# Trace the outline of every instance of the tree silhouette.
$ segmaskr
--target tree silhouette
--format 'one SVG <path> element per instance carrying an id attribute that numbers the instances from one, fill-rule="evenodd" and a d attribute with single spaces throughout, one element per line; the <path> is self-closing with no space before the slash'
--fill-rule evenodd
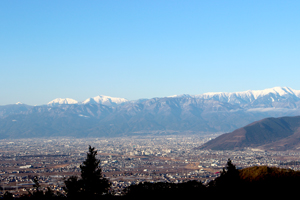
<path id="1" fill-rule="evenodd" d="M 3 196 L 2 199 L 7 200 L 14 200 L 13 194 L 7 191 L 6 191 Z"/>
<path id="2" fill-rule="evenodd" d="M 37 176 L 34 176 L 33 180 L 34 184 L 33 187 L 37 190 L 35 191 L 39 192 L 40 186 L 40 184 L 39 184 Z"/>
<path id="3" fill-rule="evenodd" d="M 102 171 L 99 165 L 100 164 L 100 160 L 96 158 L 97 152 L 94 147 L 92 149 L 90 145 L 89 147 L 89 152 L 87 153 L 87 157 L 86 159 L 80 167 L 81 169 L 81 176 L 83 184 L 83 191 L 88 194 L 95 195 L 101 195 L 108 192 L 110 185 L 108 180 L 102 176 Z"/>
<path id="4" fill-rule="evenodd" d="M 227 163 L 220 175 L 219 177 L 212 181 L 208 184 L 210 190 L 215 191 L 228 192 L 232 192 L 236 193 L 240 191 L 242 187 L 243 184 L 241 179 L 240 178 L 239 174 L 239 170 L 234 166 L 229 158 L 227 162 Z"/>
<path id="5" fill-rule="evenodd" d="M 21 197 L 21 199 L 29 199 L 36 200 L 45 199 L 43 200 L 52 199 L 58 199 L 63 196 L 59 193 L 54 194 L 54 192 L 48 187 L 47 186 L 47 191 L 45 193 L 40 189 L 41 187 L 40 183 L 38 181 L 38 177 L 36 176 L 34 176 L 32 180 L 33 180 L 34 184 L 33 186 L 35 191 L 31 192 L 28 190 L 27 189 L 28 194 Z"/>
<path id="6" fill-rule="evenodd" d="M 65 185 L 65 187 L 63 187 L 63 188 L 67 194 L 67 197 L 70 199 L 76 199 L 82 190 L 82 181 L 77 178 L 79 177 L 75 176 L 72 176 L 70 177 L 64 181 Z"/>
<path id="7" fill-rule="evenodd" d="M 231 160 L 229 158 L 225 167 L 221 173 L 221 176 L 230 176 L 231 178 L 235 177 L 233 178 L 238 178 L 239 176 L 239 172 L 237 168 L 236 169 L 235 165 L 233 165 Z"/>
<path id="8" fill-rule="evenodd" d="M 67 193 L 69 198 L 79 197 L 78 196 L 78 195 L 82 195 L 86 198 L 96 198 L 104 194 L 108 193 L 110 188 L 110 184 L 108 180 L 102 176 L 102 171 L 99 165 L 100 165 L 100 160 L 96 158 L 97 152 L 94 147 L 89 146 L 89 150 L 87 154 L 87 158 L 86 159 L 80 167 L 81 171 L 81 179 L 79 179 L 75 176 L 72 176 L 65 181 L 65 189 Z"/>
<path id="9" fill-rule="evenodd" d="M 38 181 L 38 177 L 36 176 L 34 176 L 32 180 L 34 183 L 33 188 L 34 186 L 35 191 L 32 192 L 32 193 L 28 190 L 27 189 L 28 195 L 31 199 L 39 199 L 43 198 L 43 191 L 40 190 L 40 185 Z"/>

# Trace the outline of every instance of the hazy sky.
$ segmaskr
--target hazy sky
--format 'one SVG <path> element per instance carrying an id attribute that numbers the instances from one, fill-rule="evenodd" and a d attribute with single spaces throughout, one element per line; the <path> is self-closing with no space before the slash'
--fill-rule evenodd
<path id="1" fill-rule="evenodd" d="M 198 0 L 194 1 L 184 0 L 141 0 L 133 1 L 129 0 L 85 1 L 47 0 L 27 1 L 1 0 L 0 8 L 0 105 L 12 104 L 18 102 L 34 105 L 44 104 L 56 98 L 72 98 L 80 101 L 100 95 L 126 98 L 130 100 L 168 96 L 178 94 L 201 94 L 207 92 L 229 92 L 264 89 L 279 86 L 287 86 L 300 91 L 300 1 L 252 0 Z"/>

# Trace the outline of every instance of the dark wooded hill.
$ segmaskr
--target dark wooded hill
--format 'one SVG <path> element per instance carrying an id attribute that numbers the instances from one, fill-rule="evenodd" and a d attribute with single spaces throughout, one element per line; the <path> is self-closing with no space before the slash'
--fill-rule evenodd
<path id="1" fill-rule="evenodd" d="M 238 129 L 232 132 L 224 134 L 210 141 L 199 147 L 199 149 L 224 150 L 228 150 L 241 149 L 249 147 L 254 148 L 258 148 L 268 150 L 289 150 L 296 149 L 300 147 L 300 115 L 295 117 L 266 118 L 262 120 L 254 122 L 244 127 Z"/>

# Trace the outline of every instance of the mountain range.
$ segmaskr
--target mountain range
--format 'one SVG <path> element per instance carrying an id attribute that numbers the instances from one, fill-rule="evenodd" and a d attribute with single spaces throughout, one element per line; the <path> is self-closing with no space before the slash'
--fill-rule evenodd
<path id="1" fill-rule="evenodd" d="M 129 101 L 124 98 L 119 98 L 102 95 L 100 95 L 92 98 L 89 98 L 81 102 L 79 102 L 76 100 L 69 98 L 57 98 L 46 104 L 49 106 L 63 105 L 72 104 L 101 104 L 109 106 L 115 106 Z"/>
<path id="2" fill-rule="evenodd" d="M 236 104 L 244 108 L 263 107 L 282 107 L 281 104 L 286 102 L 295 103 L 300 100 L 300 90 L 295 90 L 288 87 L 275 87 L 270 89 L 260 90 L 250 90 L 242 92 L 231 92 L 233 93 L 226 92 L 206 93 L 198 95 L 186 95 L 188 94 L 170 96 L 165 98 L 191 98 L 207 100 L 213 100 L 217 101 L 231 104 L 235 105 Z M 73 99 L 67 98 L 58 98 L 50 101 L 47 105 L 76 104 L 101 104 L 109 106 L 114 106 L 127 103 L 134 102 L 136 101 L 128 101 L 127 99 L 123 98 L 112 97 L 103 95 L 100 95 L 95 97 L 87 99 L 81 102 Z M 287 105 L 288 107 L 292 107 L 296 105 Z"/>
<path id="3" fill-rule="evenodd" d="M 62 136 L 85 137 L 119 136 L 134 135 L 157 134 L 193 134 L 224 133 L 229 132 L 244 126 L 254 121 L 269 117 L 295 116 L 300 115 L 300 90 L 295 90 L 288 87 L 275 87 L 270 89 L 228 93 L 224 92 L 216 93 L 206 93 L 198 95 L 176 95 L 167 97 L 147 99 L 142 99 L 130 101 L 123 98 L 111 97 L 102 95 L 87 99 L 81 102 L 68 98 L 57 98 L 44 105 L 36 106 L 32 106 L 19 103 L 15 104 L 0 106 L 0 138 L 18 138 L 39 137 Z"/>

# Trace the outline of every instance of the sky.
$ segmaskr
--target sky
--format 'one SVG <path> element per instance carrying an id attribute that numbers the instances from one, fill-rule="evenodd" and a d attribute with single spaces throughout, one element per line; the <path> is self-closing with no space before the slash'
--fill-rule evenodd
<path id="1" fill-rule="evenodd" d="M 209 92 L 236 92 L 250 90 L 258 90 L 280 86 L 286 86 L 300 91 L 300 1 L 264 0 L 208 0 L 185 1 L 169 0 L 97 0 L 84 1 L 52 0 L 37 1 L 1 0 L 0 5 L 0 106 L 20 102 L 31 105 L 43 105 L 56 98 L 70 98 L 80 101 L 100 95 L 125 98 L 131 100 L 186 94 L 194 95 Z"/>

